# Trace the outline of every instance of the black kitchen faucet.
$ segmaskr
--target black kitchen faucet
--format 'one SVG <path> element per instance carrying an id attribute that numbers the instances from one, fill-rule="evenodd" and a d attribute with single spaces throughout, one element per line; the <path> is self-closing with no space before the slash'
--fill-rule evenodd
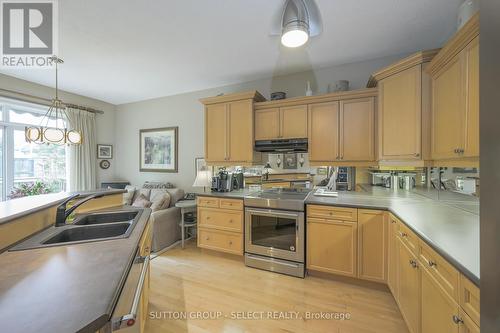
<path id="1" fill-rule="evenodd" d="M 67 203 L 72 200 L 78 198 L 81 194 L 76 194 L 71 196 L 63 201 L 57 208 L 56 219 L 55 226 L 57 227 L 66 225 L 66 221 L 69 216 L 80 206 L 86 202 L 95 199 L 103 197 L 105 195 L 102 193 L 92 195 L 88 196 L 81 200 L 75 203 L 71 208 L 67 209 L 66 208 Z"/>

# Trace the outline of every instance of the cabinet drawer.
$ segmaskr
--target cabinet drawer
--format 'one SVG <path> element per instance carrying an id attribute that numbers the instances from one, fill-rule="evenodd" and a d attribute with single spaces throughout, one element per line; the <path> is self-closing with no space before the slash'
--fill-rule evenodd
<path id="1" fill-rule="evenodd" d="M 356 208 L 352 208 L 329 206 L 311 205 L 307 205 L 307 216 L 310 217 L 324 218 L 340 220 L 349 221 L 357 221 L 358 217 L 358 212 Z"/>
<path id="2" fill-rule="evenodd" d="M 237 232 L 242 232 L 243 228 L 243 212 L 233 211 L 226 211 L 208 208 L 198 208 L 198 222 L 201 227 L 218 229 Z"/>
<path id="3" fill-rule="evenodd" d="M 238 199 L 223 199 L 221 198 L 219 202 L 220 209 L 221 208 L 226 209 L 239 210 L 243 210 L 243 201 Z"/>
<path id="4" fill-rule="evenodd" d="M 398 234 L 401 239 L 405 245 L 406 245 L 415 256 L 418 256 L 419 252 L 419 239 L 417 235 L 403 223 L 401 221 L 399 224 L 399 230 Z"/>
<path id="5" fill-rule="evenodd" d="M 421 262 L 438 282 L 441 286 L 454 300 L 458 302 L 458 296 L 459 274 L 457 270 L 443 258 L 432 249 L 424 242 L 420 242 L 420 253 L 419 257 Z"/>
<path id="6" fill-rule="evenodd" d="M 236 254 L 241 255 L 243 254 L 243 235 L 240 233 L 235 233 L 216 230 L 212 230 L 200 228 L 199 227 L 198 244 L 199 247 L 213 250 Z"/>
<path id="7" fill-rule="evenodd" d="M 218 198 L 208 197 L 198 197 L 197 200 L 197 206 L 201 207 L 205 207 L 218 208 L 219 206 L 219 200 Z"/>
<path id="8" fill-rule="evenodd" d="M 459 301 L 462 308 L 475 323 L 475 324 L 480 325 L 480 289 L 464 276 L 462 274 L 460 277 L 460 288 Z"/>

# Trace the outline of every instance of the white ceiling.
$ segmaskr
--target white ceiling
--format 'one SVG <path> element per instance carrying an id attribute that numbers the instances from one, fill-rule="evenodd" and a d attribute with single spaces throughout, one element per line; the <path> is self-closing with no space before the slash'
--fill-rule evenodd
<path id="1" fill-rule="evenodd" d="M 118 104 L 193 91 L 299 71 L 311 68 L 318 68 L 438 47 L 454 32 L 457 9 L 462 0 L 316 0 L 323 18 L 323 32 L 320 36 L 312 38 L 306 46 L 299 49 L 285 49 L 280 46 L 279 37 L 269 35 L 273 18 L 282 7 L 285 0 L 86 0 L 59 0 L 59 16 L 60 24 L 59 55 L 66 61 L 60 72 L 60 85 L 63 90 Z M 2 70 L 3 73 L 53 87 L 54 75 L 51 70 Z"/>

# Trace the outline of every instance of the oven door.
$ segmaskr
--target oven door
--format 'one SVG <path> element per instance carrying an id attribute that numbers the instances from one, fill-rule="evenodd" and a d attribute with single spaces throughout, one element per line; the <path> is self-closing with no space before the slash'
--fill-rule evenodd
<path id="1" fill-rule="evenodd" d="M 245 211 L 245 252 L 254 254 L 258 254 L 270 257 L 294 261 L 304 263 L 304 212 L 299 212 L 246 208 Z"/>

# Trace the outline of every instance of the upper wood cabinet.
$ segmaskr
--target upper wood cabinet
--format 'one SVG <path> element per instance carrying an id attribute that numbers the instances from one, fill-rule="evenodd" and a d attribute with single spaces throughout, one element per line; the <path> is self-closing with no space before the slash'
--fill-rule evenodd
<path id="1" fill-rule="evenodd" d="M 430 159 L 430 77 L 424 70 L 429 63 L 439 50 L 429 50 L 416 53 L 374 73 L 367 86 L 374 87 L 378 85 L 379 92 L 378 109 L 378 134 L 379 146 L 378 157 L 383 165 L 385 160 L 393 163 L 397 161 L 412 162 L 412 165 L 417 165 L 419 160 L 423 166 L 423 161 Z"/>
<path id="2" fill-rule="evenodd" d="M 382 211 L 376 210 L 370 210 L 358 209 L 358 277 L 364 279 L 379 282 L 385 282 L 387 273 L 387 238 L 388 234 L 386 214 Z"/>
<path id="3" fill-rule="evenodd" d="M 311 104 L 308 111 L 309 135 L 308 143 L 309 147 L 309 161 L 336 161 L 340 159 L 339 148 L 339 125 L 340 119 L 339 106 L 339 102 L 329 102 L 327 103 Z"/>
<path id="4" fill-rule="evenodd" d="M 294 138 L 307 138 L 307 105 L 297 105 L 299 106 L 294 106 L 256 110 L 255 113 L 255 140 L 293 139 Z"/>
<path id="5" fill-rule="evenodd" d="M 324 103 L 310 104 L 308 111 L 309 135 L 309 161 L 315 163 L 319 163 L 371 161 L 375 160 L 374 152 L 375 150 L 375 113 L 374 107 L 375 97 L 366 97 L 368 98 L 350 99 Z"/>
<path id="6" fill-rule="evenodd" d="M 200 100 L 205 106 L 205 158 L 208 164 L 226 165 L 232 163 L 236 163 L 244 165 L 251 164 L 258 161 L 259 154 L 255 153 L 253 148 L 254 144 L 254 115 L 253 106 L 255 101 L 261 101 L 265 99 L 256 91 L 240 93 L 207 98 Z"/>
<path id="7" fill-rule="evenodd" d="M 445 160 L 475 158 L 479 157 L 479 14 L 476 14 L 443 48 L 434 58 L 427 69 L 431 77 L 432 93 L 431 131 L 432 135 L 431 144 L 431 152 L 433 160 Z"/>

